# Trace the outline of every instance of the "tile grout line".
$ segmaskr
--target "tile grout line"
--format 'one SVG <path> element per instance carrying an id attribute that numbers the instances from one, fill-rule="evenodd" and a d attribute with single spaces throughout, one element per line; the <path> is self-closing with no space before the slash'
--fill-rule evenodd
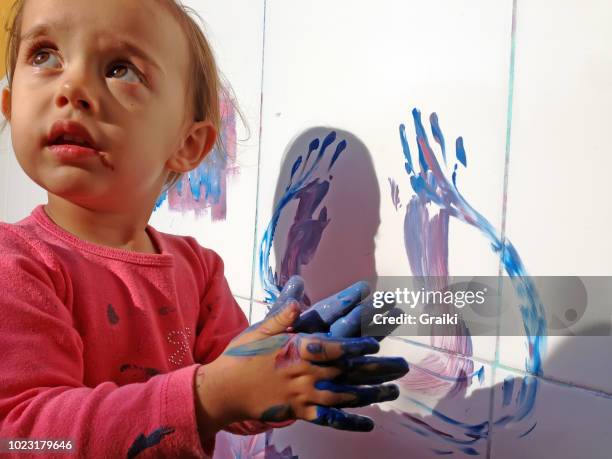
<path id="1" fill-rule="evenodd" d="M 257 176 L 256 185 L 254 226 L 251 280 L 249 315 L 249 323 L 251 323 L 253 312 L 253 300 L 255 281 L 257 274 L 256 263 L 257 265 L 257 236 L 259 209 L 259 196 L 260 186 L 261 164 L 261 153 L 263 125 L 263 92 L 264 86 L 265 64 L 266 25 L 267 0 L 263 0 L 263 19 L 262 42 L 262 60 L 260 88 L 259 128 L 257 163 Z"/>
<path id="2" fill-rule="evenodd" d="M 610 392 L 579 384 L 552 378 L 553 377 L 539 376 L 501 364 L 497 364 L 497 368 L 510 372 L 519 374 L 524 377 L 528 375 L 550 384 L 568 389 L 576 389 L 585 391 L 595 396 L 601 396 L 607 398 L 612 399 L 612 389 Z"/>
<path id="3" fill-rule="evenodd" d="M 503 271 L 503 263 L 505 246 L 507 215 L 507 198 L 509 178 L 509 164 L 513 114 L 513 104 L 515 71 L 516 41 L 517 9 L 518 0 L 512 0 L 511 32 L 510 41 L 510 55 L 508 85 L 505 149 L 504 168 L 504 176 L 502 202 L 502 206 L 501 239 L 502 245 L 499 264 L 498 275 L 501 278 Z M 494 404 L 494 393 L 496 370 L 499 365 L 500 343 L 500 314 L 498 314 L 497 331 L 495 350 L 495 364 L 492 369 L 493 386 L 490 392 L 489 415 L 489 433 L 487 439 L 487 458 L 491 459 L 492 455 Z M 501 302 L 497 307 L 501 309 Z"/>
<path id="4" fill-rule="evenodd" d="M 529 373 L 524 370 L 488 360 L 485 358 L 470 356 L 450 351 L 446 349 L 433 347 L 430 345 L 399 336 L 391 336 L 387 338 L 398 341 L 424 349 L 442 354 L 469 360 L 484 365 L 492 367 L 492 379 L 494 370 L 498 369 L 518 374 L 521 376 L 532 376 L 544 382 L 570 389 L 574 388 L 586 391 L 596 396 L 602 396 L 606 398 L 612 398 L 612 390 L 608 391 L 563 380 L 544 375 L 539 376 Z"/>

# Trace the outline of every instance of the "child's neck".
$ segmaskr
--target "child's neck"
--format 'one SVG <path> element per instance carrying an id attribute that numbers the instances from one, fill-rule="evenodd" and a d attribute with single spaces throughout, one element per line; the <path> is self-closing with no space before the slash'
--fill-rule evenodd
<path id="1" fill-rule="evenodd" d="M 145 230 L 150 215 L 124 215 L 126 214 L 92 210 L 76 204 L 49 193 L 48 204 L 44 206 L 44 210 L 51 219 L 60 227 L 85 241 L 100 245 L 143 253 L 159 253 L 149 236 Z"/>

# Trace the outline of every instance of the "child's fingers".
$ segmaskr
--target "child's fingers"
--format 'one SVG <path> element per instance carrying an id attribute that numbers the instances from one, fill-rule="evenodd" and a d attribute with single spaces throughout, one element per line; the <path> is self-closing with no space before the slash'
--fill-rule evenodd
<path id="1" fill-rule="evenodd" d="M 399 396 L 399 387 L 393 384 L 388 385 L 366 386 L 356 386 L 342 385 L 329 381 L 319 381 L 314 385 L 318 391 L 315 396 L 314 402 L 319 405 L 330 405 L 337 408 L 352 407 L 361 407 L 376 403 L 380 403 L 397 399 Z"/>
<path id="2" fill-rule="evenodd" d="M 285 333 L 288 327 L 292 326 L 299 314 L 299 304 L 295 299 L 290 298 L 280 307 L 274 313 L 270 312 L 258 327 L 254 328 L 251 333 L 254 339 Z"/>
<path id="3" fill-rule="evenodd" d="M 275 314 L 278 310 L 282 308 L 286 302 L 290 299 L 294 299 L 299 302 L 302 300 L 304 291 L 304 281 L 300 276 L 294 275 L 286 282 L 282 290 L 267 315 L 268 316 Z"/>
<path id="4" fill-rule="evenodd" d="M 325 380 L 334 380 L 342 374 L 342 370 L 333 366 L 321 366 L 314 362 L 309 362 L 309 364 L 307 372 L 311 373 L 314 381 Z M 299 374 L 307 373 L 305 371 Z"/>
<path id="5" fill-rule="evenodd" d="M 361 336 L 362 316 L 364 311 L 365 303 L 362 303 L 354 308 L 352 311 L 336 320 L 331 325 L 329 331 L 329 336 L 337 338 L 344 337 L 354 337 Z"/>
<path id="6" fill-rule="evenodd" d="M 370 385 L 379 384 L 397 379 L 403 377 L 409 370 L 409 366 L 405 359 L 398 357 L 357 356 L 359 357 L 344 358 L 336 361 L 320 362 L 314 362 L 317 366 L 337 368 L 341 372 L 333 381 L 340 384 L 363 385 Z"/>
<path id="7" fill-rule="evenodd" d="M 374 421 L 368 417 L 348 413 L 336 408 L 321 406 L 312 406 L 307 409 L 308 414 L 306 420 L 317 425 L 326 426 L 341 430 L 358 431 L 366 432 L 371 431 L 374 427 Z"/>
<path id="8" fill-rule="evenodd" d="M 303 313 L 294 325 L 295 331 L 310 333 L 328 331 L 332 323 L 341 317 L 344 316 L 369 295 L 370 288 L 367 282 L 361 281 L 354 284 L 338 293 L 318 302 Z"/>
<path id="9" fill-rule="evenodd" d="M 305 334 L 300 334 L 299 338 L 299 349 L 300 357 L 305 360 L 314 362 L 335 360 L 344 357 L 359 356 L 378 352 L 379 348 L 379 343 L 373 338 L 369 337 L 355 338 L 335 339 Z"/>

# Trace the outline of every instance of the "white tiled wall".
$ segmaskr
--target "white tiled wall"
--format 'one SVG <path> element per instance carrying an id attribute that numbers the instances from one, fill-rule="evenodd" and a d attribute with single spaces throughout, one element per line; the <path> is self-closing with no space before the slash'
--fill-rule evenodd
<path id="1" fill-rule="evenodd" d="M 309 293 L 320 298 L 359 278 L 371 275 L 410 275 L 403 245 L 403 207 L 397 212 L 391 203 L 387 178 L 397 180 L 403 205 L 411 195 L 397 132 L 399 123 L 405 123 L 414 142 L 410 110 L 419 107 L 426 122 L 430 113 L 436 111 L 451 155 L 455 138 L 463 135 L 469 166 L 459 171 L 458 184 L 463 196 L 516 246 L 530 275 L 612 275 L 611 153 L 607 136 L 612 118 L 612 4 L 606 0 L 501 0 L 497 1 L 335 0 L 235 0 L 219 2 L 188 1 L 202 16 L 223 72 L 231 83 L 249 124 L 251 136 L 237 147 L 241 172 L 228 183 L 228 215 L 224 223 L 159 212 L 151 222 L 160 229 L 196 236 L 201 243 L 217 250 L 225 260 L 227 277 L 241 307 L 253 322 L 263 319 L 266 309 L 257 268 L 258 245 L 297 151 L 313 138 L 334 129 L 350 143 L 341 161 L 354 161 L 364 167 L 340 167 L 326 202 L 331 222 L 304 276 L 319 280 Z M 524 421 L 494 427 L 491 438 L 474 446 L 481 457 L 608 458 L 612 425 L 612 364 L 609 357 L 610 337 L 550 337 L 534 411 Z M 448 445 L 400 426 L 390 408 L 414 414 L 420 411 L 404 400 L 362 410 L 380 421 L 375 432 L 365 435 L 342 433 L 301 423 L 272 435 L 278 451 L 289 445 L 300 458 L 345 457 L 437 457 Z M 473 384 L 467 393 L 426 401 L 465 421 L 500 419 L 503 378 L 516 377 L 515 390 L 525 376 L 526 341 L 521 337 L 478 337 L 473 340 L 475 365 L 484 367 L 484 382 Z M 497 275 L 500 263 L 480 233 L 453 220 L 450 227 L 449 258 L 451 275 Z M 14 221 L 28 214 L 34 204 L 45 201 L 44 193 L 28 182 L 5 146 L 0 155 L 0 219 Z M 383 352 L 403 355 L 413 364 L 428 355 L 445 356 L 421 337 L 410 343 L 388 340 Z M 287 221 L 282 221 L 278 232 L 287 231 Z M 454 447 L 453 456 L 467 454 Z M 353 245 L 357 232 L 363 240 Z"/>

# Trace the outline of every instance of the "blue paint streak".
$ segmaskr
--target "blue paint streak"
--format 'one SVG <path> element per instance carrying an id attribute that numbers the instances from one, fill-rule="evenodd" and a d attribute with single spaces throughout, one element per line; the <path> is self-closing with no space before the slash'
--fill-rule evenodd
<path id="1" fill-rule="evenodd" d="M 347 145 L 347 144 L 346 140 L 342 140 L 337 146 L 333 156 L 328 167 L 328 171 L 330 171 L 333 166 L 340 155 L 345 149 Z"/>
<path id="2" fill-rule="evenodd" d="M 412 174 L 414 172 L 412 162 L 409 146 L 406 135 L 405 128 L 405 124 L 400 124 L 399 129 L 401 143 L 404 155 L 406 161 L 405 164 L 405 168 L 408 174 Z"/>
<path id="3" fill-rule="evenodd" d="M 521 438 L 522 438 L 526 436 L 534 430 L 537 424 L 537 423 L 538 422 L 534 423 L 532 427 L 531 427 L 525 432 L 518 437 Z"/>
<path id="4" fill-rule="evenodd" d="M 274 272 L 270 264 L 270 256 L 277 226 L 282 213 L 287 205 L 292 201 L 299 198 L 301 192 L 319 179 L 312 177 L 318 169 L 327 149 L 336 140 L 336 131 L 331 131 L 322 142 L 317 138 L 313 139 L 309 145 L 305 160 L 301 162 L 301 169 L 298 173 L 299 165 L 293 164 L 291 177 L 284 193 L 280 198 L 274 209 L 273 214 L 260 243 L 259 254 L 259 274 L 263 288 L 267 295 L 266 302 L 272 302 L 279 296 L 279 283 L 278 274 Z M 342 140 L 337 146 L 326 170 L 330 171 L 338 159 L 346 149 L 346 141 Z M 310 161 L 312 153 L 321 147 L 314 160 Z M 297 273 L 289 273 L 292 275 Z"/>
<path id="5" fill-rule="evenodd" d="M 294 163 L 292 167 L 290 179 L 290 183 L 292 181 L 294 176 L 302 162 L 303 157 L 301 156 L 300 155 Z M 289 186 L 288 184 L 287 189 Z"/>
<path id="6" fill-rule="evenodd" d="M 460 428 L 464 430 L 464 435 L 472 439 L 470 440 L 458 440 L 454 439 L 453 443 L 467 444 L 471 444 L 475 443 L 479 440 L 488 436 L 489 426 L 489 422 L 487 421 L 472 424 L 463 422 L 455 419 L 409 396 L 403 396 L 403 398 L 413 403 L 431 415 L 447 424 Z M 446 434 L 446 436 L 442 435 L 438 438 L 448 441 L 448 437 L 453 437 L 449 434 Z"/>
<path id="7" fill-rule="evenodd" d="M 507 376 L 504 380 L 502 387 L 503 398 L 502 405 L 507 407 L 510 403 L 514 387 L 514 382 L 515 378 L 511 376 Z"/>
<path id="8" fill-rule="evenodd" d="M 462 163 L 464 167 L 467 167 L 467 163 L 466 154 L 463 143 L 463 138 L 459 136 L 456 140 L 456 158 Z"/>
<path id="9" fill-rule="evenodd" d="M 432 134 L 435 140 L 440 146 L 444 162 L 446 163 L 446 158 L 445 143 L 444 138 L 442 132 L 440 128 L 437 114 L 434 111 L 430 116 L 430 121 L 432 130 Z"/>
<path id="10" fill-rule="evenodd" d="M 416 108 L 412 111 L 419 150 L 419 161 L 420 169 L 418 173 L 411 167 L 406 167 L 415 195 L 407 208 L 406 222 L 419 222 L 426 217 L 419 214 L 425 207 L 413 204 L 417 200 L 425 204 L 433 202 L 449 215 L 479 230 L 489 241 L 494 252 L 500 255 L 502 266 L 511 279 L 512 284 L 520 299 L 519 309 L 521 314 L 529 351 L 525 366 L 528 375 L 524 378 L 519 391 L 513 413 L 506 415 L 494 422 L 498 425 L 521 421 L 531 414 L 534 406 L 538 388 L 538 380 L 535 376 L 542 376 L 542 355 L 545 350 L 546 336 L 546 321 L 543 307 L 536 289 L 514 245 L 506 239 L 502 240 L 498 233 L 486 218 L 474 209 L 463 197 L 456 187 L 456 164 L 452 174 L 452 185 L 448 180 L 429 145 L 425 131 L 421 122 L 420 112 Z M 448 425 L 465 429 L 465 435 L 471 435 L 474 427 L 483 428 L 486 424 L 487 430 L 482 433 L 479 438 L 486 438 L 488 434 L 488 422 L 471 425 L 462 423 L 426 406 L 415 400 L 411 400 Z M 411 245 L 409 241 L 418 240 L 419 235 L 413 233 L 421 229 L 405 225 L 406 247 L 414 248 L 414 253 L 409 253 L 410 259 L 421 260 L 423 256 L 417 244 Z M 405 127 L 400 124 L 400 137 L 407 166 L 412 164 L 406 138 Z M 467 161 L 462 137 L 458 137 L 456 143 L 456 155 L 458 161 L 467 167 Z M 432 116 L 430 120 L 435 138 L 442 139 L 437 117 Z M 451 441 L 443 435 L 438 435 L 442 440 Z M 468 455 L 474 451 L 462 450 Z M 505 392 L 503 401 L 508 403 Z"/>
<path id="11" fill-rule="evenodd" d="M 454 382 L 466 381 L 470 381 L 476 375 L 482 384 L 482 379 L 484 375 L 484 367 L 482 367 L 477 371 L 470 374 L 459 376 L 447 376 L 433 371 L 425 367 L 420 366 L 412 362 L 409 362 L 410 366 L 418 369 L 439 379 L 442 380 Z"/>
<path id="12" fill-rule="evenodd" d="M 237 357 L 248 357 L 271 353 L 276 351 L 286 344 L 290 337 L 291 336 L 287 334 L 274 336 L 253 342 L 250 342 L 227 350 L 224 354 Z"/>
<path id="13" fill-rule="evenodd" d="M 417 109 L 413 109 L 412 113 L 414 121 L 415 128 L 417 135 L 417 143 L 419 155 L 419 163 L 421 168 L 423 172 L 427 172 L 429 167 L 424 157 L 423 146 L 419 140 L 423 141 L 426 148 L 430 148 L 426 132 L 422 124 L 421 117 L 421 113 Z"/>
<path id="14" fill-rule="evenodd" d="M 199 201 L 203 199 L 208 204 L 214 205 L 220 202 L 223 191 L 222 181 L 227 168 L 228 159 L 224 153 L 216 148 L 207 155 L 198 167 L 186 173 L 191 193 L 195 201 Z M 167 198 L 167 190 L 160 195 L 155 204 L 154 210 L 157 210 Z M 175 185 L 176 191 L 180 197 L 183 193 L 183 180 L 178 180 Z M 202 198 L 202 188 L 205 192 Z"/>

